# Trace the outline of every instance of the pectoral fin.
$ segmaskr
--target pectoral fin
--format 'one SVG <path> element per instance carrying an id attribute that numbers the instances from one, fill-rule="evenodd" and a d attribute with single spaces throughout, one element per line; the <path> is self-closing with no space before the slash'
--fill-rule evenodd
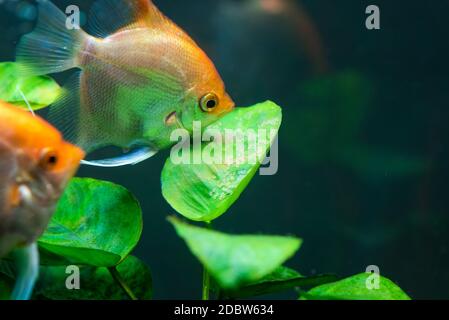
<path id="1" fill-rule="evenodd" d="M 107 159 L 97 160 L 90 160 L 92 161 L 85 160 L 81 161 L 82 164 L 87 165 L 101 167 L 117 167 L 129 165 L 134 165 L 139 163 L 155 155 L 158 151 L 157 149 L 149 147 L 142 147 L 121 156 L 116 157 Z"/>

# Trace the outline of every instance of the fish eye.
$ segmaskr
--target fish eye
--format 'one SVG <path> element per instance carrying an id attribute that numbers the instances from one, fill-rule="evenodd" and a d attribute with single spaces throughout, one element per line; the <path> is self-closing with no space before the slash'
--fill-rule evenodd
<path id="1" fill-rule="evenodd" d="M 218 106 L 219 102 L 218 96 L 216 94 L 212 93 L 209 93 L 205 95 L 200 99 L 200 107 L 202 111 L 207 112 L 211 112 Z"/>
<path id="2" fill-rule="evenodd" d="M 44 169 L 50 169 L 54 168 L 57 164 L 59 159 L 57 154 L 55 150 L 46 148 L 48 149 L 43 150 L 40 158 L 39 165 Z"/>

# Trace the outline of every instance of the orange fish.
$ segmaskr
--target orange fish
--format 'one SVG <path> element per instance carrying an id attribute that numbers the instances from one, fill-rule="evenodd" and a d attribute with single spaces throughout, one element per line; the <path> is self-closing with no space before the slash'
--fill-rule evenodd
<path id="1" fill-rule="evenodd" d="M 88 19 L 88 33 L 72 25 L 72 20 L 47 0 L 39 0 L 39 17 L 36 30 L 22 37 L 17 50 L 17 59 L 26 75 L 38 75 L 61 72 L 73 68 L 82 69 L 75 73 L 65 87 L 66 94 L 50 108 L 49 121 L 61 130 L 66 138 L 90 152 L 109 145 L 126 149 L 133 148 L 137 151 L 122 157 L 87 163 L 102 166 L 116 166 L 136 163 L 152 156 L 159 150 L 169 147 L 178 141 L 171 141 L 170 136 L 174 129 L 182 128 L 192 131 L 194 121 L 201 121 L 203 128 L 233 109 L 234 103 L 226 92 L 224 84 L 213 63 L 205 53 L 182 29 L 162 14 L 150 0 L 100 0 L 94 3 Z"/>
<path id="2" fill-rule="evenodd" d="M 15 259 L 17 268 L 16 281 L 12 295 L 12 299 L 19 300 L 25 300 L 30 298 L 39 271 L 39 256 L 36 241 L 39 236 L 44 232 L 55 209 L 56 203 L 68 181 L 74 174 L 85 154 L 81 149 L 64 141 L 61 134 L 57 130 L 42 119 L 23 110 L 0 101 L 0 258 L 12 251 Z"/>
<path id="3" fill-rule="evenodd" d="M 53 213 L 56 203 L 68 181 L 75 173 L 84 154 L 82 150 L 64 141 L 60 133 L 45 121 L 25 111 L 0 101 L 0 257 L 9 253 L 13 248 L 33 243 L 44 231 Z"/>

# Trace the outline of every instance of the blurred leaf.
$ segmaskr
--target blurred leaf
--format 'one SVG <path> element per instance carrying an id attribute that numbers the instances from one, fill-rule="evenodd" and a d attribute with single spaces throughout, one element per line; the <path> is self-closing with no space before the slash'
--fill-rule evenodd
<path id="1" fill-rule="evenodd" d="M 402 177 L 422 172 L 426 166 L 424 159 L 400 154 L 386 150 L 378 150 L 364 146 L 360 139 L 361 129 L 372 101 L 373 92 L 372 85 L 363 75 L 354 71 L 347 71 L 313 79 L 300 86 L 298 94 L 297 108 L 289 109 L 285 119 L 285 128 L 286 134 L 282 137 L 289 149 L 307 164 L 318 165 L 323 162 L 331 162 L 343 165 L 351 169 L 361 178 L 369 180 L 378 179 L 386 176 L 397 177 Z"/>
<path id="2" fill-rule="evenodd" d="M 196 221 L 211 221 L 224 213 L 235 202 L 246 187 L 260 166 L 259 160 L 264 158 L 281 124 L 282 113 L 280 107 L 272 102 L 268 101 L 248 108 L 238 108 L 207 128 L 207 132 L 220 132 L 223 138 L 226 129 L 240 130 L 244 133 L 251 129 L 257 136 L 258 130 L 265 130 L 266 145 L 258 148 L 255 143 L 249 143 L 248 139 L 244 139 L 244 149 L 236 153 L 236 148 L 233 149 L 238 159 L 257 159 L 257 161 L 243 161 L 242 165 L 235 161 L 230 164 L 224 164 L 224 155 L 220 164 L 191 164 L 174 164 L 171 156 L 167 161 L 162 172 L 162 192 L 164 197 L 175 210 L 187 218 Z M 225 153 L 224 141 L 214 141 L 202 144 L 202 149 L 190 147 L 193 157 L 204 155 L 206 151 L 215 148 Z M 216 155 L 211 152 L 207 154 Z"/>
<path id="3" fill-rule="evenodd" d="M 0 273 L 0 300 L 9 300 L 10 298 L 13 287 L 13 282 L 11 279 L 4 275 Z"/>
<path id="4" fill-rule="evenodd" d="M 283 266 L 279 266 L 276 270 L 259 280 L 252 283 L 250 284 L 252 285 L 256 285 L 261 284 L 283 280 L 290 280 L 295 279 L 300 277 L 304 277 L 298 272 L 297 271 L 290 268 Z"/>
<path id="5" fill-rule="evenodd" d="M 350 147 L 341 149 L 338 155 L 339 161 L 352 169 L 356 173 L 367 180 L 378 180 L 387 177 L 394 177 L 398 178 L 421 173 L 426 169 L 427 163 L 424 159 L 420 157 L 403 155 L 396 152 L 360 146 L 352 146 Z"/>
<path id="6" fill-rule="evenodd" d="M 372 92 L 371 85 L 360 73 L 352 71 L 343 72 L 313 79 L 301 85 L 298 91 L 299 100 L 291 103 L 295 106 L 289 109 L 285 117 L 285 132 L 283 139 L 292 152 L 308 164 L 315 164 L 333 159 L 340 148 L 353 144 L 357 141 L 359 132 L 371 101 Z"/>
<path id="7" fill-rule="evenodd" d="M 185 240 L 190 250 L 206 268 L 222 288 L 233 289 L 244 284 L 260 280 L 277 269 L 298 250 L 303 240 L 294 237 L 251 235 L 231 235 L 187 224 L 175 218 L 170 218 L 169 220 L 175 228 L 178 235 Z"/>
<path id="8" fill-rule="evenodd" d="M 142 219 L 141 210 L 138 202 L 130 192 L 121 186 L 108 182 L 91 179 L 73 178 L 66 189 L 58 204 L 57 210 L 51 221 L 47 230 L 39 240 L 39 246 L 52 255 L 54 261 L 57 255 L 62 258 L 61 263 L 82 264 L 94 266 L 114 266 L 124 259 L 136 245 L 140 238 L 142 230 Z"/>
<path id="9" fill-rule="evenodd" d="M 0 259 L 0 274 L 1 274 L 11 279 L 14 279 L 15 277 L 15 267 L 13 262 L 9 260 L 2 259 L 1 261 Z"/>
<path id="10" fill-rule="evenodd" d="M 402 291 L 399 287 L 390 280 L 384 277 L 380 276 L 379 289 L 368 289 L 367 282 L 371 283 L 371 281 L 373 274 L 369 273 L 362 273 L 339 281 L 322 285 L 312 289 L 306 293 L 301 295 L 302 299 L 317 300 L 408 300 L 410 299 L 407 294 Z"/>
<path id="11" fill-rule="evenodd" d="M 11 62 L 0 63 L 0 100 L 2 100 L 21 107 L 28 108 L 20 92 L 22 92 L 30 104 L 32 109 L 35 110 L 41 109 L 46 107 L 53 103 L 61 93 L 61 89 L 57 83 L 54 80 L 47 76 L 36 76 L 24 78 L 19 75 L 19 68 L 17 63 Z"/>
<path id="12" fill-rule="evenodd" d="M 39 248 L 40 264 L 43 265 L 53 266 L 66 265 L 70 265 L 71 261 L 67 258 L 61 255 L 52 252 L 47 250 L 43 247 L 39 246 L 38 250 Z"/>
<path id="13" fill-rule="evenodd" d="M 12 262 L 8 260 L 0 260 L 0 300 L 9 300 L 11 295 L 12 290 L 14 283 L 15 274 L 14 273 L 14 266 Z"/>
<path id="14" fill-rule="evenodd" d="M 113 278 L 107 268 L 103 267 L 97 267 L 84 266 L 80 267 L 80 289 L 67 289 L 66 284 L 66 280 L 71 274 L 66 272 L 66 266 L 48 266 L 46 267 L 41 267 L 39 280 L 34 293 L 34 299 L 69 300 L 125 300 L 129 299 L 122 289 Z M 117 266 L 117 270 L 125 282 L 139 299 L 151 299 L 152 295 L 152 280 L 150 271 L 144 263 L 134 256 L 128 256 L 124 261 Z"/>
<path id="15" fill-rule="evenodd" d="M 226 292 L 224 296 L 231 298 L 243 298 L 254 297 L 267 294 L 290 290 L 297 287 L 312 287 L 335 281 L 337 280 L 337 277 L 333 275 L 321 275 L 306 277 L 302 276 L 294 270 L 284 267 L 280 267 L 274 271 L 274 272 L 259 280 L 233 291 Z"/>

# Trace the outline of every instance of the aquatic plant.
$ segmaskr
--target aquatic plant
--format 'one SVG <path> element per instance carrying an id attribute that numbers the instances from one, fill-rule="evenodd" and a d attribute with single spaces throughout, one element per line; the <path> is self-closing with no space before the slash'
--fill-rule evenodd
<path id="1" fill-rule="evenodd" d="M 202 298 L 247 298 L 289 290 L 297 290 L 301 299 L 410 299 L 401 289 L 387 278 L 381 277 L 379 289 L 369 289 L 367 283 L 372 275 L 366 273 L 340 280 L 334 275 L 305 276 L 283 265 L 300 249 L 303 240 L 294 236 L 270 235 L 239 235 L 227 234 L 213 229 L 212 222 L 227 213 L 254 177 L 274 138 L 269 132 L 278 132 L 282 119 L 281 108 L 272 102 L 268 101 L 248 108 L 239 108 L 207 128 L 222 132 L 227 129 L 266 129 L 268 143 L 265 148 L 256 148 L 251 144 L 245 142 L 243 150 L 233 150 L 242 156 L 254 156 L 258 160 L 253 163 L 205 164 L 174 163 L 171 157 L 167 160 L 161 175 L 162 194 L 171 206 L 190 223 L 173 216 L 168 218 L 177 233 L 204 268 Z M 41 257 L 40 278 L 33 295 L 33 299 L 150 299 L 152 295 L 152 281 L 149 267 L 131 254 L 142 233 L 142 212 L 136 198 L 126 189 L 113 183 L 86 178 L 73 178 L 59 202 L 55 213 L 46 232 L 38 241 Z M 0 92 L 0 99 L 4 99 L 23 107 L 24 103 L 14 92 L 18 87 L 28 99 L 28 90 L 39 92 L 41 86 L 52 86 L 56 91 L 60 89 L 50 78 L 29 80 L 14 79 L 20 85 L 9 85 L 7 90 Z M 14 264 L 6 257 L 0 261 L 0 298 L 7 299 L 15 279 Z M 67 286 L 76 285 L 67 268 L 68 264 L 80 267 L 81 290 L 68 290 Z M 191 145 L 186 148 L 193 157 L 198 153 L 210 152 L 219 141 L 202 142 L 199 149 Z M 51 98 L 41 100 L 38 93 L 30 106 L 37 109 L 51 102 Z M 14 69 L 14 64 L 0 65 L 0 77 Z M 42 95 L 46 95 L 46 89 L 42 88 Z"/>
<path id="2" fill-rule="evenodd" d="M 0 63 L 0 100 L 6 101 L 12 104 L 25 108 L 27 107 L 24 97 L 25 96 L 28 103 L 33 110 L 38 110 L 46 107 L 55 101 L 61 92 L 61 89 L 57 83 L 51 78 L 47 76 L 37 76 L 24 78 L 20 76 L 19 67 L 16 63 L 10 62 Z"/>

